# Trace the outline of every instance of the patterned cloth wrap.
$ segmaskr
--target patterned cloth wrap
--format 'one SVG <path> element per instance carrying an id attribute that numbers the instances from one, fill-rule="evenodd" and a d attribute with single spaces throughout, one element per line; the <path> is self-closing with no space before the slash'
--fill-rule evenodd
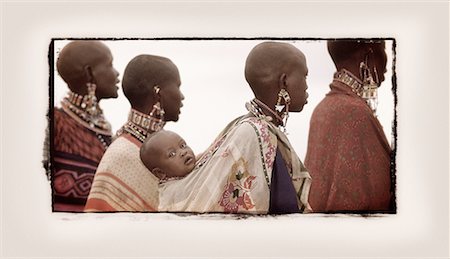
<path id="1" fill-rule="evenodd" d="M 105 153 L 97 169 L 85 209 L 86 212 L 107 211 L 111 212 L 114 211 L 155 211 L 158 205 L 158 180 L 144 165 L 140 159 L 139 151 L 142 143 L 137 140 L 125 132 L 115 140 L 109 147 Z"/>
<path id="2" fill-rule="evenodd" d="M 105 148 L 94 132 L 82 125 L 60 108 L 54 108 L 54 132 L 53 143 L 54 143 L 52 179 L 53 199 L 53 207 L 54 211 L 81 212 L 83 211 L 91 186 L 97 166 L 103 156 Z M 103 136 L 109 145 L 111 140 L 111 136 Z"/>
<path id="3" fill-rule="evenodd" d="M 270 182 L 277 146 L 288 158 L 286 163 L 290 169 L 290 173 L 298 198 L 299 207 L 310 208 L 307 200 L 311 181 L 310 177 L 284 134 L 270 123 L 254 117 L 247 117 L 243 116 L 230 123 L 198 161 L 193 171 L 185 178 L 164 183 L 159 185 L 159 211 L 170 212 L 214 212 L 264 214 L 268 212 L 270 196 Z"/>
<path id="4" fill-rule="evenodd" d="M 364 100 L 353 92 L 351 88 L 341 82 L 335 80 L 330 86 L 331 90 L 315 109 L 311 118 L 308 147 L 305 163 L 314 180 L 311 187 L 310 202 L 315 212 L 331 212 L 348 211 L 357 212 L 388 211 L 393 205 L 394 190 L 391 184 L 390 160 L 391 150 L 380 123 Z"/>

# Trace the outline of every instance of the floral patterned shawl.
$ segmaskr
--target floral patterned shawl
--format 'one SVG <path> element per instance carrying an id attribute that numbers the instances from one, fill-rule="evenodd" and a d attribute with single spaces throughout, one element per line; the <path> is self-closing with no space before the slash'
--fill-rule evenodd
<path id="1" fill-rule="evenodd" d="M 268 212 L 269 207 L 271 176 L 277 148 L 281 150 L 297 193 L 299 208 L 309 208 L 308 197 L 310 182 L 310 177 L 284 134 L 271 124 L 259 118 L 243 116 L 230 123 L 199 160 L 193 171 L 185 178 L 164 183 L 159 185 L 159 211 L 174 212 L 215 212 L 264 214 Z"/>

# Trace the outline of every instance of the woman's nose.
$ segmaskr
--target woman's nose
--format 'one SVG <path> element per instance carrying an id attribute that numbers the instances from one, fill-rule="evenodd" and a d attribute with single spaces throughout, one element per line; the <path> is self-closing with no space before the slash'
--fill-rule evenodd
<path id="1" fill-rule="evenodd" d="M 181 157 L 184 157 L 187 153 L 187 151 L 185 150 L 180 152 Z"/>

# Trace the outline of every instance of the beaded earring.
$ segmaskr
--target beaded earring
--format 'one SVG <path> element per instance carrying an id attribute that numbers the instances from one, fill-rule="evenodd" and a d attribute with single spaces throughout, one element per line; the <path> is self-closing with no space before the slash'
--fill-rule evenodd
<path id="1" fill-rule="evenodd" d="M 161 130 L 164 126 L 165 125 L 164 116 L 165 112 L 162 106 L 160 92 L 160 88 L 157 84 L 155 87 L 154 85 L 154 91 L 156 95 L 156 101 L 154 105 L 153 106 L 152 110 L 149 115 L 153 118 L 154 118 L 154 121 L 152 121 L 150 126 L 149 129 L 150 130 L 154 132 Z"/>
<path id="2" fill-rule="evenodd" d="M 275 106 L 275 111 L 279 113 L 279 114 L 282 119 L 282 126 L 284 127 L 286 126 L 289 115 L 289 107 L 291 100 L 291 99 L 288 92 L 283 88 L 280 91 L 279 90 L 277 102 Z"/>
<path id="3" fill-rule="evenodd" d="M 379 79 L 378 81 L 378 74 L 376 68 L 374 68 L 374 73 L 376 78 L 376 82 L 373 78 L 370 69 L 367 64 L 368 62 L 368 56 L 366 56 L 366 60 L 360 63 L 360 76 L 363 82 L 362 87 L 361 96 L 366 102 L 372 110 L 375 115 L 377 107 L 378 101 L 378 97 L 377 92 Z"/>
<path id="4" fill-rule="evenodd" d="M 95 93 L 96 89 L 96 85 L 93 83 L 87 82 L 89 83 L 86 83 L 88 93 L 83 99 L 82 108 L 85 108 L 87 113 L 91 116 L 95 116 L 98 115 L 99 111 L 97 108 L 97 106 L 98 102 Z"/>

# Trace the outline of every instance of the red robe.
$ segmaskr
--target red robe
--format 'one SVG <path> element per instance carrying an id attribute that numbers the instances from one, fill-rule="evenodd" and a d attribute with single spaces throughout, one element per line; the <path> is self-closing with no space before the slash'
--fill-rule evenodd
<path id="1" fill-rule="evenodd" d="M 312 178 L 312 182 L 309 199 L 310 204 L 314 212 L 336 212 L 341 211 L 364 212 L 379 212 L 391 210 L 391 187 L 390 158 L 391 150 L 380 123 L 364 100 L 354 93 L 347 85 L 335 80 L 330 86 L 331 90 L 315 109 L 311 118 L 308 145 L 305 164 Z"/>
<path id="2" fill-rule="evenodd" d="M 105 151 L 105 148 L 94 132 L 80 124 L 61 109 L 54 108 L 54 127 L 53 142 L 54 150 L 52 158 L 53 167 L 52 176 L 52 185 L 53 211 L 61 211 L 82 212 L 89 193 L 97 166 Z M 111 141 L 111 137 L 102 135 L 108 145 Z"/>

